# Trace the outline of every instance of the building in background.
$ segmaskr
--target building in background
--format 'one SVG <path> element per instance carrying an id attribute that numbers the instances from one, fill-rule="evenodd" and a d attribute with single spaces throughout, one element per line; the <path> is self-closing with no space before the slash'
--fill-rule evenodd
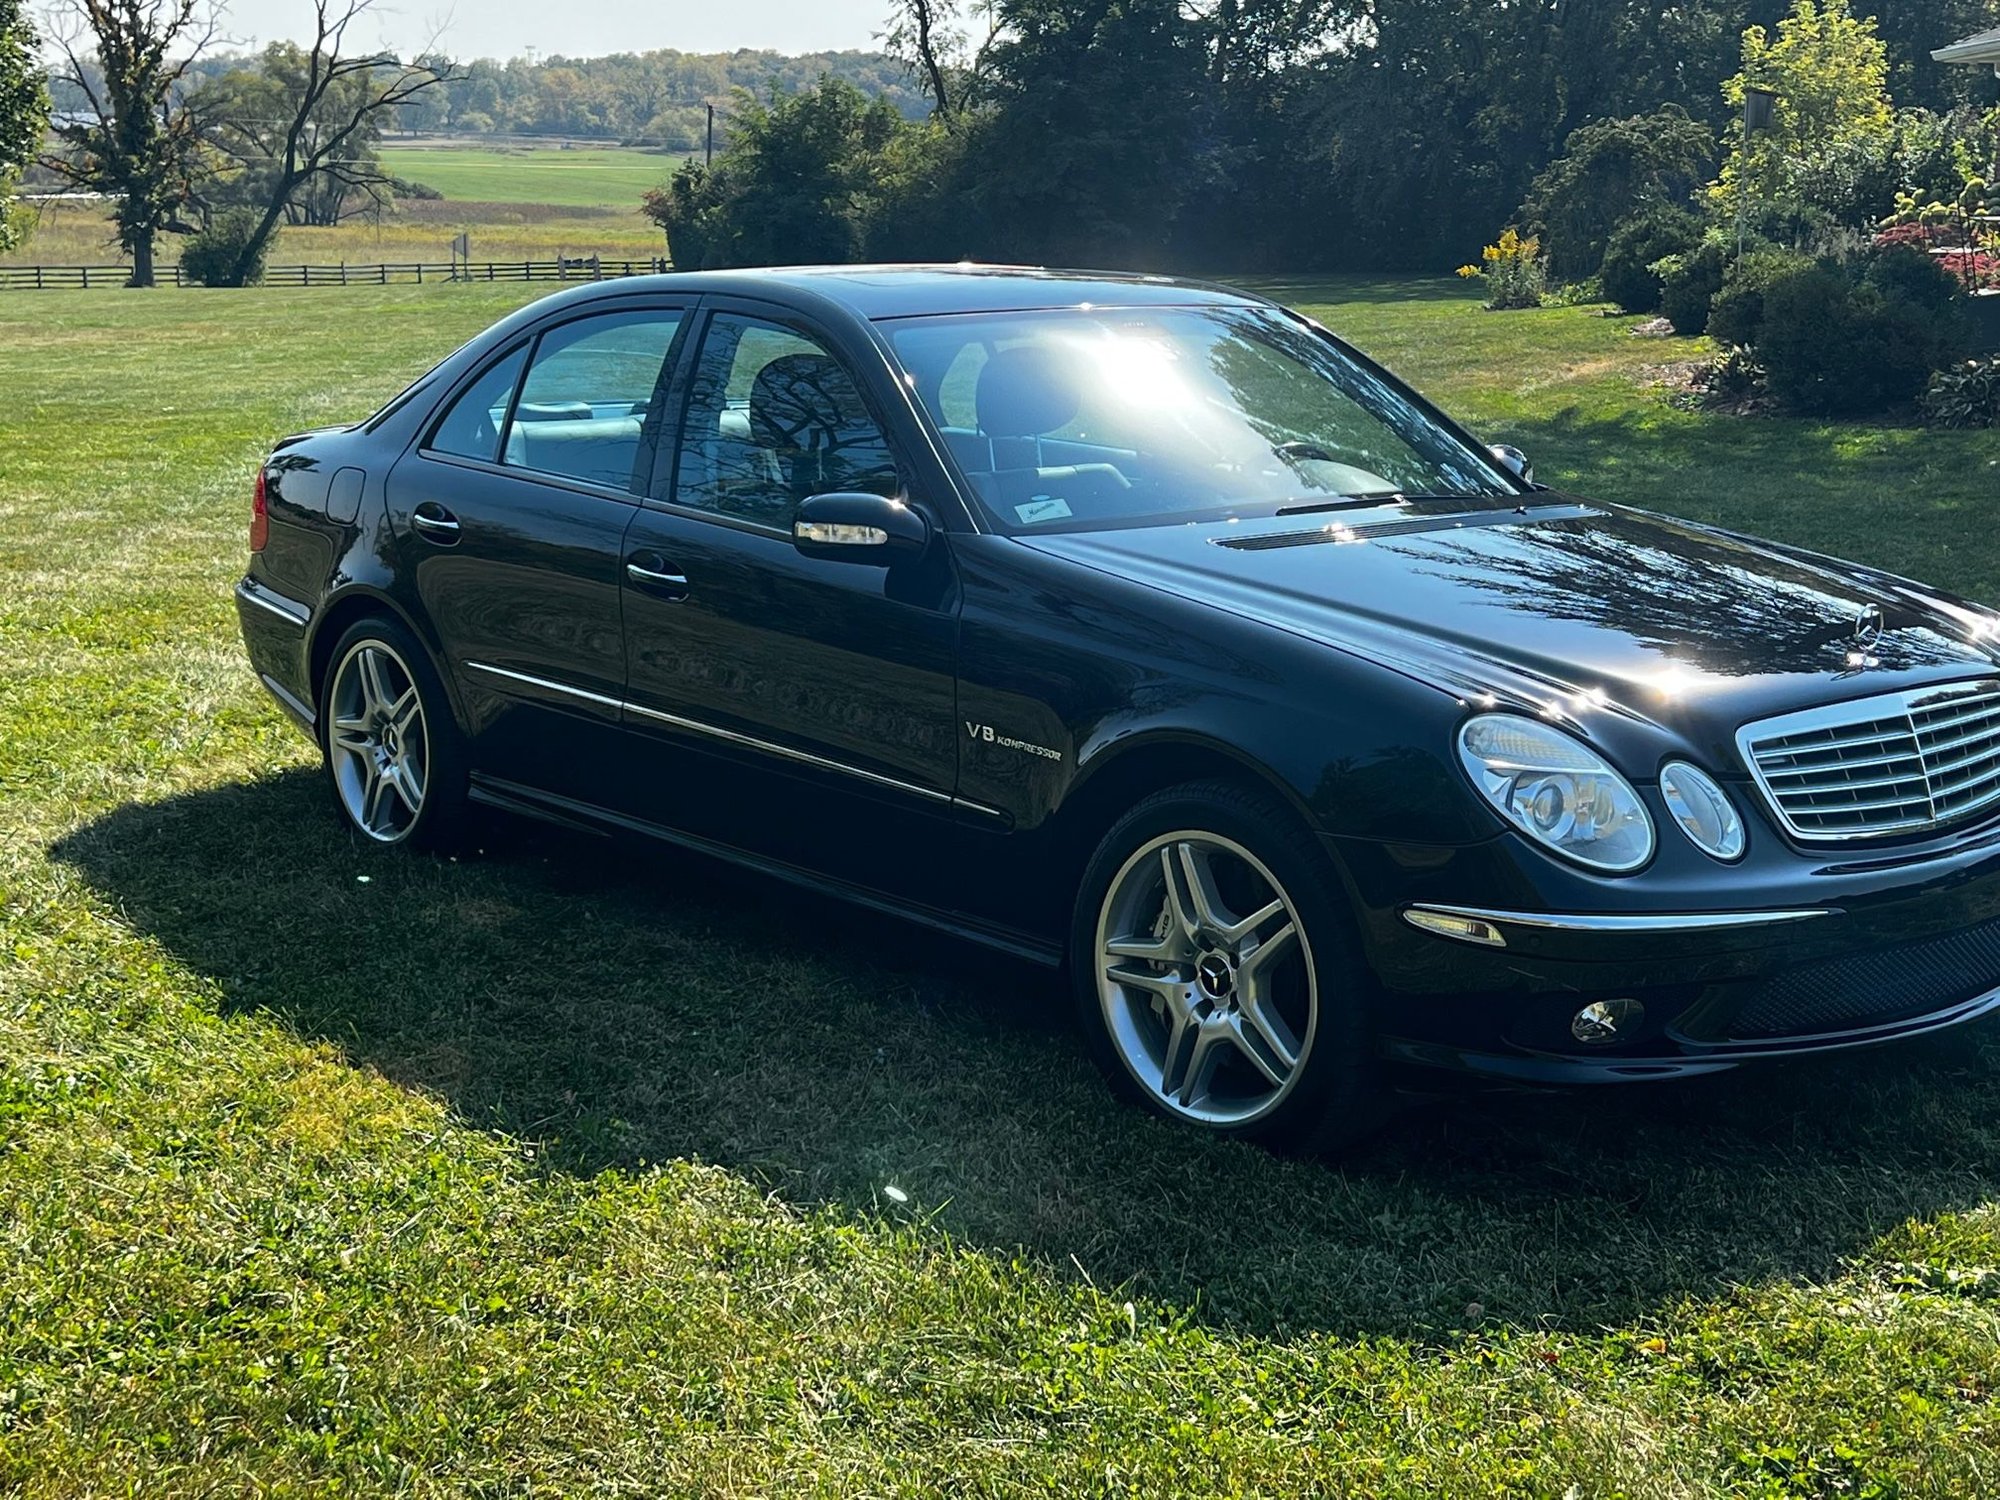
<path id="1" fill-rule="evenodd" d="M 1933 59 L 1941 63 L 1972 65 L 1991 65 L 2000 75 L 2000 27 L 1967 38 L 1933 52 Z"/>

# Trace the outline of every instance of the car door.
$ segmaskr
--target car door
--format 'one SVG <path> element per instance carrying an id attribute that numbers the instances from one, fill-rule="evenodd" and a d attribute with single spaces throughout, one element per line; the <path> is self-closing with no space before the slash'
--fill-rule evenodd
<path id="1" fill-rule="evenodd" d="M 677 442 L 660 456 L 652 488 L 626 536 L 625 619 L 628 725 L 648 751 L 633 773 L 638 794 L 663 821 L 878 886 L 936 881 L 928 859 L 914 864 L 879 858 L 905 819 L 951 816 L 957 769 L 954 685 L 957 585 L 942 534 L 924 555 L 885 567 L 804 557 L 789 534 L 798 503 L 812 494 L 862 491 L 908 497 L 910 469 L 850 365 L 810 326 L 774 309 L 713 303 L 684 377 Z"/>
<path id="2" fill-rule="evenodd" d="M 684 303 L 650 302 L 585 311 L 547 325 L 494 358 L 448 403 L 442 416 L 388 476 L 390 521 L 421 607 L 432 622 L 468 719 L 480 769 L 575 796 L 591 797 L 622 738 L 619 709 L 625 674 L 622 609 L 623 542 L 649 475 L 663 411 L 665 374 L 687 316 Z"/>

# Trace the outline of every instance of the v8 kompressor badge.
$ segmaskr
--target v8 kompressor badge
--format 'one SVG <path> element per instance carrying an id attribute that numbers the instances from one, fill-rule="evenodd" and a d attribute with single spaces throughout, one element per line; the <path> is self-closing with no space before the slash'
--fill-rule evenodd
<path id="1" fill-rule="evenodd" d="M 965 726 L 970 739 L 1059 762 L 1064 758 L 1060 751 L 998 733 L 993 726 L 965 720 Z"/>

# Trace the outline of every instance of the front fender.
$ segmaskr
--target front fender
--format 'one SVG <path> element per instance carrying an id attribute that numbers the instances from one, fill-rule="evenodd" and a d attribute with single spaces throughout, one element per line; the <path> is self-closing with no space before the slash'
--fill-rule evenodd
<path id="1" fill-rule="evenodd" d="M 1234 768 L 1274 786 L 1311 827 L 1323 833 L 1433 845 L 1464 845 L 1494 836 L 1498 820 L 1474 795 L 1455 762 L 1451 739 L 1467 705 L 1450 693 L 1375 663 L 1235 614 L 994 537 L 954 538 L 965 590 L 960 649 L 960 796 L 1004 811 L 1017 829 L 1032 829 L 1096 787 L 1130 755 L 1155 764 L 1195 763 Z"/>

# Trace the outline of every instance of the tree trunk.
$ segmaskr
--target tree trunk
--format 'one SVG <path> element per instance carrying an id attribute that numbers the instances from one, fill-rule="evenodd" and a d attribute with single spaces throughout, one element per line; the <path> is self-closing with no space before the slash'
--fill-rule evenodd
<path id="1" fill-rule="evenodd" d="M 136 237 L 132 243 L 133 269 L 127 285 L 134 288 L 150 288 L 155 285 L 154 272 L 154 250 L 153 237 L 149 232 Z"/>
<path id="2" fill-rule="evenodd" d="M 934 103 L 933 117 L 949 121 L 951 110 L 943 69 L 933 39 L 933 12 L 930 0 L 917 0 L 914 9 L 917 21 L 917 46 L 922 64 L 928 76 Z"/>
<path id="3" fill-rule="evenodd" d="M 1238 39 L 1239 9 L 1238 0 L 1222 0 L 1216 15 L 1216 26 L 1211 71 L 1212 82 L 1219 87 L 1232 81 L 1231 62 Z"/>
<path id="4" fill-rule="evenodd" d="M 231 274 L 230 286 L 245 286 L 251 270 L 256 264 L 275 229 L 296 186 L 296 182 L 288 182 L 265 209 L 253 234 L 244 244 Z"/>

